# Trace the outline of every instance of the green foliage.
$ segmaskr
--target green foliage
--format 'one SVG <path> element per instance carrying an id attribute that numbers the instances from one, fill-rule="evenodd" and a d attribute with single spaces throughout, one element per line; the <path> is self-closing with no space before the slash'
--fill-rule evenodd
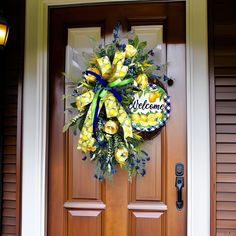
<path id="1" fill-rule="evenodd" d="M 139 51 L 140 50 L 142 50 L 147 46 L 147 42 L 145 40 L 144 42 L 140 42 L 138 46 Z"/>
<path id="2" fill-rule="evenodd" d="M 129 39 L 128 42 L 130 44 L 136 48 L 137 47 L 139 43 L 139 39 L 137 35 L 134 35 L 136 36 L 132 39 Z"/>
<path id="3" fill-rule="evenodd" d="M 73 119 L 72 119 L 65 124 L 63 128 L 63 132 L 65 132 L 71 127 L 76 125 L 81 116 L 81 114 L 76 115 Z"/>

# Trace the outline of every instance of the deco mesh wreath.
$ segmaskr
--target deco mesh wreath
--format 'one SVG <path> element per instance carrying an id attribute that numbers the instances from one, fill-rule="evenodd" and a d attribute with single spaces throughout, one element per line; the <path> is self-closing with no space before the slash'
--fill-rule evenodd
<path id="1" fill-rule="evenodd" d="M 170 108 L 169 97 L 165 89 L 160 81 L 161 79 L 168 80 L 169 78 L 161 72 L 164 65 L 156 65 L 153 60 L 154 56 L 153 50 L 147 51 L 145 49 L 147 42 L 140 42 L 137 36 L 128 39 L 128 43 L 123 43 L 120 36 L 121 32 L 121 27 L 119 23 L 114 27 L 113 34 L 113 42 L 104 46 L 100 45 L 94 48 L 94 52 L 89 61 L 89 66 L 83 74 L 83 78 L 79 79 L 74 85 L 74 89 L 72 95 L 74 102 L 70 105 L 77 110 L 77 114 L 69 121 L 64 125 L 64 133 L 70 126 L 80 130 L 77 148 L 82 150 L 86 155 L 82 160 L 86 160 L 88 155 L 90 160 L 94 162 L 96 167 L 95 173 L 95 177 L 101 180 L 108 177 L 112 177 L 117 171 L 117 165 L 128 170 L 129 175 L 129 179 L 136 175 L 144 176 L 146 163 L 150 158 L 146 152 L 140 148 L 144 142 L 143 133 L 158 131 L 161 127 L 165 125 L 170 113 Z"/>

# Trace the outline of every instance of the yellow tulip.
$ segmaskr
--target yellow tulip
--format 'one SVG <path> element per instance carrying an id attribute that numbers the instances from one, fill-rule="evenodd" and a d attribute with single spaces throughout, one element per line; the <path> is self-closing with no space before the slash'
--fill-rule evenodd
<path id="1" fill-rule="evenodd" d="M 135 80 L 137 82 L 141 89 L 145 89 L 147 87 L 148 83 L 148 78 L 146 74 L 140 74 L 140 76 L 139 74 Z"/>
<path id="2" fill-rule="evenodd" d="M 128 58 L 132 57 L 137 53 L 137 49 L 133 46 L 129 44 L 127 44 L 126 47 L 125 53 L 125 57 Z"/>

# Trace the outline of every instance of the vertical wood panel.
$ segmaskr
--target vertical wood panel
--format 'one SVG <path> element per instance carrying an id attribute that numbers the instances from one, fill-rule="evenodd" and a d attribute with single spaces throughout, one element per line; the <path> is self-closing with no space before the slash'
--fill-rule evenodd
<path id="1" fill-rule="evenodd" d="M 88 160 L 84 161 L 81 159 L 86 155 L 84 155 L 76 149 L 78 137 L 71 134 L 70 133 L 69 142 L 69 171 L 68 169 L 69 177 L 69 199 L 97 199 L 95 200 L 101 199 L 100 193 L 100 189 L 101 185 L 98 180 L 96 180 L 93 176 L 94 171 L 94 167 L 93 163 Z"/>
<path id="2" fill-rule="evenodd" d="M 134 199 L 135 200 L 144 200 L 148 201 L 149 200 L 153 200 L 160 201 L 161 199 L 161 192 L 162 170 L 162 151 L 163 145 L 161 142 L 161 135 L 157 136 L 154 140 L 150 141 L 145 145 L 145 149 L 149 154 L 151 158 L 150 162 L 147 163 L 147 174 L 145 178 L 139 177 L 137 178 L 136 183 L 136 195 Z M 149 184 L 151 181 L 152 185 Z"/>

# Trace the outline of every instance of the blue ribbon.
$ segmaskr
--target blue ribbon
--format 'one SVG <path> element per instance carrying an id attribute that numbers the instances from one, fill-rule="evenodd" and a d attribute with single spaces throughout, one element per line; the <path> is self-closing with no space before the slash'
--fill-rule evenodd
<path id="1" fill-rule="evenodd" d="M 104 79 L 101 75 L 99 75 L 94 72 L 90 71 L 86 71 L 86 74 L 90 74 L 96 77 L 96 79 L 102 86 L 103 84 L 104 89 L 108 90 L 113 93 L 113 94 L 117 99 L 120 103 L 122 101 L 122 97 L 114 88 L 107 86 L 108 84 L 109 83 L 105 80 Z"/>
<path id="2" fill-rule="evenodd" d="M 93 126 L 93 131 L 94 137 L 97 141 L 98 140 L 96 132 L 96 127 L 98 120 L 98 112 L 99 110 L 100 96 L 97 101 L 97 102 L 94 115 Z"/>

